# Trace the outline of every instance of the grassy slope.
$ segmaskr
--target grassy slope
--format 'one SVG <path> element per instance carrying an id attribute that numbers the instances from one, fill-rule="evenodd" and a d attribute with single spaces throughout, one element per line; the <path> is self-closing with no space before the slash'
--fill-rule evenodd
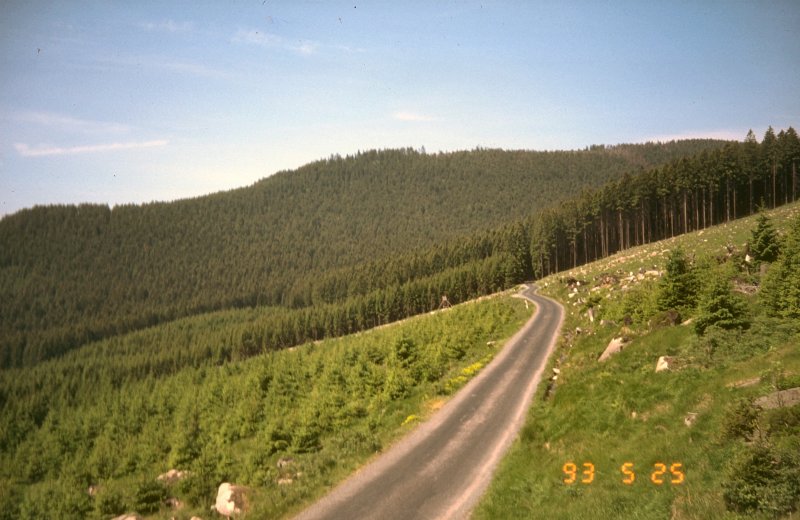
<path id="1" fill-rule="evenodd" d="M 740 515 L 726 511 L 721 486 L 742 443 L 726 441 L 720 433 L 730 406 L 739 398 L 762 395 L 800 381 L 800 340 L 796 325 L 755 318 L 752 329 L 738 340 L 719 348 L 711 358 L 700 347 L 691 326 L 675 326 L 649 331 L 634 324 L 626 333 L 634 338 L 621 353 L 602 364 L 595 361 L 612 337 L 620 335 L 620 326 L 590 324 L 579 301 L 588 296 L 600 273 L 617 273 L 622 283 L 593 291 L 603 297 L 600 307 L 610 317 L 618 317 L 621 293 L 637 291 L 645 299 L 655 291 L 656 281 L 625 282 L 625 278 L 644 269 L 663 269 L 668 250 L 679 246 L 698 257 L 722 255 L 724 246 L 731 243 L 741 250 L 755 224 L 754 217 L 627 251 L 567 274 L 587 283 L 571 298 L 565 285 L 555 276 L 542 281 L 545 291 L 563 302 L 568 312 L 561 344 L 549 363 L 561 370 L 554 393 L 545 398 L 545 387 L 540 387 L 520 438 L 505 461 L 475 514 L 475 518 L 575 518 L 598 517 L 707 519 L 711 518 L 754 518 L 751 513 Z M 682 484 L 653 484 L 649 477 L 657 463 L 681 463 L 686 478 Z M 594 482 L 565 485 L 562 467 L 566 462 L 595 464 Z M 795 204 L 770 213 L 779 231 L 800 211 L 800 205 Z M 677 356 L 681 369 L 655 374 L 656 359 L 663 355 Z M 624 462 L 633 462 L 636 479 L 632 485 L 623 485 L 620 468 Z M 735 388 L 734 383 L 760 377 L 758 384 Z M 757 298 L 749 298 L 752 313 L 758 314 Z M 683 420 L 692 413 L 697 420 L 688 428 Z"/>

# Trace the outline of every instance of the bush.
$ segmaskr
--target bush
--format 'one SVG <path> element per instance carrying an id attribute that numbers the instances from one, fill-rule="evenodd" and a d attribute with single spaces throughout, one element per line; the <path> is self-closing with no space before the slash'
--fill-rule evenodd
<path id="1" fill-rule="evenodd" d="M 777 516 L 787 514 L 797 509 L 800 498 L 800 457 L 795 449 L 781 449 L 764 442 L 760 442 L 745 449 L 730 466 L 727 479 L 723 484 L 723 498 L 729 510 L 744 513 L 759 511 L 771 513 Z"/>
<path id="2" fill-rule="evenodd" d="M 730 407 L 726 414 L 723 425 L 723 434 L 726 439 L 750 439 L 759 427 L 760 408 L 756 407 L 751 399 L 741 399 Z"/>
<path id="3" fill-rule="evenodd" d="M 138 512 L 145 515 L 157 512 L 160 508 L 163 502 L 167 497 L 167 489 L 161 481 L 147 479 L 140 482 L 136 489 L 134 500 L 134 509 Z"/>
<path id="4" fill-rule="evenodd" d="M 126 507 L 123 495 L 118 489 L 102 486 L 99 491 L 95 499 L 95 510 L 98 515 L 103 517 L 112 516 L 116 516 L 125 513 Z"/>

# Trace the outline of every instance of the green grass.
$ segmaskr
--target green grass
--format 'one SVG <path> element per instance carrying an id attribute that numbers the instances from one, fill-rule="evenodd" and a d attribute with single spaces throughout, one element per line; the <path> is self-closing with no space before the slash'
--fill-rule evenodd
<path id="1" fill-rule="evenodd" d="M 585 313 L 585 301 L 592 295 L 601 295 L 599 316 L 619 318 L 629 295 L 636 294 L 641 302 L 656 289 L 657 282 L 635 280 L 592 291 L 601 273 L 614 273 L 623 278 L 641 269 L 663 269 L 667 250 L 679 246 L 700 256 L 721 254 L 726 243 L 742 247 L 755 223 L 753 218 L 624 252 L 613 257 L 543 281 L 547 292 L 563 302 L 567 313 L 561 340 L 549 364 L 560 368 L 557 385 L 548 397 L 540 386 L 520 436 L 504 460 L 492 484 L 473 515 L 477 519 L 524 518 L 622 518 L 645 519 L 773 518 L 772 514 L 728 511 L 723 498 L 724 483 L 731 479 L 732 463 L 747 446 L 743 441 L 726 439 L 722 433 L 732 405 L 742 398 L 759 396 L 797 381 L 800 367 L 800 325 L 762 316 L 756 295 L 748 300 L 753 324 L 747 332 L 727 333 L 717 350 L 709 351 L 690 325 L 651 329 L 646 323 L 600 325 L 598 320 L 591 324 Z M 668 465 L 679 463 L 686 479 L 680 484 L 654 484 L 650 478 L 658 462 Z M 621 334 L 633 338 L 620 353 L 601 363 L 596 360 L 611 339 Z M 770 214 L 779 231 L 800 208 L 797 203 Z M 679 368 L 655 374 L 656 361 L 665 354 L 676 358 Z M 564 464 L 570 462 L 578 466 L 577 483 L 565 484 Z M 572 298 L 563 280 L 569 276 L 586 282 Z M 632 462 L 636 477 L 632 485 L 625 485 L 621 465 Z M 581 483 L 583 463 L 595 465 L 593 482 Z M 760 377 L 760 382 L 750 386 L 734 387 L 733 383 Z M 800 440 L 796 429 L 777 440 Z M 767 423 L 771 415 L 766 412 L 760 421 Z M 684 421 L 691 417 L 695 421 L 688 427 Z"/>

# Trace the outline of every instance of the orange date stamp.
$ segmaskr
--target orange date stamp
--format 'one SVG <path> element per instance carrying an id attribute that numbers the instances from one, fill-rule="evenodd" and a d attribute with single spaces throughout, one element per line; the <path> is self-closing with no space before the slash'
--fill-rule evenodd
<path id="1" fill-rule="evenodd" d="M 655 485 L 669 484 L 674 485 L 679 485 L 685 482 L 685 475 L 683 464 L 678 462 L 668 464 L 657 462 L 647 469 L 650 482 Z M 566 462 L 562 468 L 564 475 L 563 482 L 568 485 L 577 484 L 590 484 L 595 481 L 595 465 L 590 462 L 583 462 L 580 466 L 573 462 Z M 626 485 L 633 485 L 637 478 L 637 474 L 635 470 L 635 464 L 631 462 L 624 462 L 619 469 L 621 476 L 620 482 Z"/>

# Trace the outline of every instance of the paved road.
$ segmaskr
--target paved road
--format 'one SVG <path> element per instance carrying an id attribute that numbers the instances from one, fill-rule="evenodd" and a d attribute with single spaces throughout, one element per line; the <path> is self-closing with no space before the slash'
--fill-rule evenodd
<path id="1" fill-rule="evenodd" d="M 454 396 L 441 410 L 390 449 L 333 490 L 325 497 L 298 516 L 297 520 L 325 519 L 338 520 L 375 519 L 390 520 L 466 518 L 490 482 L 494 470 L 522 425 L 533 394 L 541 376 L 547 358 L 554 347 L 563 318 L 563 309 L 554 301 L 534 294 L 534 289 L 528 288 L 520 294 L 537 304 L 537 312 L 479 375 Z"/>

